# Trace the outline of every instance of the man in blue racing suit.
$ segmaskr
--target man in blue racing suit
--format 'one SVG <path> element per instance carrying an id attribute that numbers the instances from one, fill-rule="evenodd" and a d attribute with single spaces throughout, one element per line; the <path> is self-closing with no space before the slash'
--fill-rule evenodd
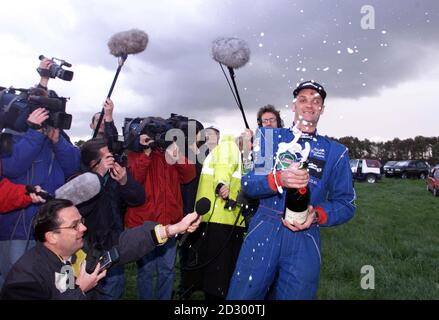
<path id="1" fill-rule="evenodd" d="M 254 169 L 242 178 L 242 189 L 250 197 L 260 199 L 259 209 L 252 220 L 242 247 L 229 289 L 227 299 L 264 299 L 270 289 L 270 297 L 277 299 L 315 299 L 317 293 L 321 263 L 320 246 L 320 227 L 335 226 L 346 222 L 353 217 L 355 209 L 355 199 L 347 147 L 318 134 L 316 129 L 319 118 L 324 109 L 325 90 L 321 85 L 313 81 L 304 81 L 294 91 L 294 127 L 290 129 L 283 128 L 273 129 L 260 128 L 256 136 L 254 147 Z M 286 188 L 303 188 L 308 186 L 311 194 L 307 217 L 303 223 L 287 222 L 284 218 Z M 307 160 L 308 170 L 299 169 L 299 163 Z"/>

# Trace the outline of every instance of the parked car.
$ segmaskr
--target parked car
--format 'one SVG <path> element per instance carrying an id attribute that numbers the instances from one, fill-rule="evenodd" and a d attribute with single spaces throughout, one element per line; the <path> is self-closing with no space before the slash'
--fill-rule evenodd
<path id="1" fill-rule="evenodd" d="M 427 185 L 427 191 L 431 191 L 435 197 L 438 196 L 439 196 L 439 167 L 437 168 L 432 170 L 428 176 L 426 181 Z"/>
<path id="2" fill-rule="evenodd" d="M 383 167 L 383 170 L 386 177 L 393 177 L 394 175 L 394 168 L 397 162 L 399 161 L 387 161 Z"/>
<path id="3" fill-rule="evenodd" d="M 411 177 L 416 177 L 421 179 L 425 179 L 429 172 L 429 165 L 423 160 L 406 160 L 404 161 L 399 161 L 394 167 L 393 171 L 395 176 L 405 179 Z"/>
<path id="4" fill-rule="evenodd" d="M 435 173 L 433 172 L 439 169 L 439 164 L 438 164 L 433 167 L 431 167 L 430 172 L 430 174 Z"/>
<path id="5" fill-rule="evenodd" d="M 381 164 L 378 160 L 366 159 L 351 159 L 350 164 L 353 177 L 356 180 L 364 181 L 365 180 L 370 183 L 374 183 L 382 177 L 381 168 Z"/>

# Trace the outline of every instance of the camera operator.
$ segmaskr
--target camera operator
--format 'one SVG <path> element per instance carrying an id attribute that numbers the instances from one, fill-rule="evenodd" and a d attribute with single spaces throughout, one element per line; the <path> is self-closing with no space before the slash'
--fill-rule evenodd
<path id="1" fill-rule="evenodd" d="M 30 185 L 38 185 L 51 194 L 65 182 L 66 178 L 79 171 L 80 158 L 79 149 L 68 142 L 64 136 L 60 134 L 60 130 L 43 125 L 48 118 L 50 113 L 43 108 L 36 108 L 27 118 L 28 129 L 22 134 L 16 134 L 12 136 L 12 143 L 10 152 L 2 154 L 3 175 L 14 183 Z M 38 204 L 33 204 L 25 209 L 12 211 L 6 215 L 0 215 L 0 262 L 0 286 L 2 285 L 5 275 L 13 264 L 26 250 L 34 245 L 31 223 L 38 208 Z M 38 87 L 47 87 L 49 78 L 41 77 Z M 50 67 L 51 62 L 45 59 L 39 64 L 41 69 Z"/>
<path id="2" fill-rule="evenodd" d="M 144 149 L 140 152 L 128 152 L 128 168 L 135 180 L 142 184 L 148 197 L 143 205 L 135 208 L 128 208 L 125 218 L 125 224 L 129 227 L 136 227 L 147 221 L 153 221 L 163 224 L 176 223 L 183 218 L 182 198 L 180 185 L 188 183 L 196 177 L 195 165 L 188 162 L 187 158 L 180 153 L 175 142 L 170 145 L 164 150 L 160 147 L 151 148 L 155 141 L 146 134 L 141 134 L 139 140 Z M 172 296 L 174 273 L 174 266 L 176 255 L 176 239 L 172 239 L 163 246 L 157 248 L 137 262 L 137 283 L 139 299 L 146 299 L 150 300 L 159 299 L 169 300 Z M 157 288 L 157 292 L 153 292 L 153 288 Z M 155 277 L 158 282 L 155 286 Z"/>
<path id="3" fill-rule="evenodd" d="M 91 273 L 87 273 L 85 260 L 88 252 L 87 243 L 84 244 L 83 236 L 87 228 L 77 208 L 69 200 L 57 199 L 48 202 L 40 208 L 33 225 L 37 242 L 36 246 L 24 254 L 21 258 L 12 268 L 7 277 L 1 293 L 1 299 L 64 299 L 77 300 L 98 299 L 102 298 L 99 281 L 105 277 L 107 270 L 100 270 L 101 266 L 99 262 Z M 163 246 L 167 240 L 172 238 L 179 233 L 192 232 L 198 227 L 200 220 L 194 211 L 178 223 L 164 226 L 153 222 L 146 222 L 140 226 L 124 231 L 120 236 L 114 248 L 119 254 L 119 265 L 135 261 L 143 256 L 158 246 Z M 73 275 L 66 270 L 72 270 Z"/>
<path id="4" fill-rule="evenodd" d="M 96 137 L 99 138 L 105 138 L 109 141 L 117 141 L 118 137 L 118 133 L 117 129 L 114 124 L 113 117 L 114 104 L 110 98 L 107 98 L 105 102 L 103 103 L 104 115 L 103 121 L 102 121 Z M 96 128 L 101 113 L 99 111 L 93 115 L 90 125 L 90 128 L 94 131 Z"/>
<path id="5" fill-rule="evenodd" d="M 84 218 L 89 230 L 86 236 L 87 242 L 92 243 L 100 250 L 108 250 L 116 244 L 120 235 L 124 231 L 123 222 L 123 213 L 126 206 L 138 206 L 143 204 L 145 200 L 145 193 L 144 188 L 131 177 L 126 168 L 117 163 L 113 157 L 104 138 L 95 138 L 84 143 L 81 147 L 81 159 L 82 165 L 86 167 L 86 171 L 92 171 L 99 175 L 102 179 L 102 192 L 90 200 L 78 206 L 79 211 Z M 124 266 L 112 267 L 103 282 L 103 294 L 108 299 L 120 299 L 124 291 L 125 285 Z"/>

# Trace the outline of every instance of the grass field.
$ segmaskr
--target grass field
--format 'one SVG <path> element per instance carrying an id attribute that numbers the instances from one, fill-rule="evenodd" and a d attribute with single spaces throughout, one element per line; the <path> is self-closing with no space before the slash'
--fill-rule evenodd
<path id="1" fill-rule="evenodd" d="M 318 299 L 439 299 L 439 198 L 434 198 L 431 193 L 427 192 L 425 182 L 421 180 L 385 179 L 375 184 L 355 183 L 358 198 L 356 216 L 347 224 L 334 228 L 322 229 L 322 240 L 323 263 Z M 362 275 L 360 271 L 363 265 L 370 265 L 374 267 L 375 275 L 375 290 L 362 290 L 360 284 Z"/>
<path id="2" fill-rule="evenodd" d="M 357 195 L 357 209 L 355 217 L 347 224 L 332 228 L 322 228 L 322 269 L 318 299 L 439 299 L 439 197 L 435 198 L 427 191 L 423 180 L 385 179 L 375 184 L 355 183 Z M 374 289 L 363 290 L 360 286 L 363 275 L 360 268 L 366 265 L 373 266 L 375 275 Z M 124 299 L 136 299 L 135 278 L 135 265 L 128 265 L 127 270 L 127 289 Z M 195 293 L 192 298 L 200 299 L 203 295 Z"/>

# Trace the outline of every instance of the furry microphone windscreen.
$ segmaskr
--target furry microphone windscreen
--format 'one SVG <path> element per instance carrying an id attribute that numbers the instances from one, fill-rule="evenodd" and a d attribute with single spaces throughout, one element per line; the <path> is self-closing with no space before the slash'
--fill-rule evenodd
<path id="1" fill-rule="evenodd" d="M 135 54 L 144 51 L 148 43 L 148 35 L 143 31 L 136 29 L 131 29 L 131 30 L 120 32 L 115 34 L 109 39 L 108 44 L 109 49 L 111 54 L 117 57 L 125 56 L 129 54 Z"/>
<path id="2" fill-rule="evenodd" d="M 98 194 L 101 190 L 101 183 L 99 177 L 94 173 L 88 172 L 80 175 L 74 178 L 59 188 L 55 192 L 55 197 L 58 199 L 67 199 L 73 202 L 74 205 L 77 205 L 91 199 Z"/>
<path id="3" fill-rule="evenodd" d="M 236 38 L 219 38 L 214 40 L 212 44 L 212 55 L 214 60 L 227 66 L 235 69 L 239 68 L 243 66 L 249 61 L 250 57 L 250 50 L 247 44 L 244 40 Z"/>

